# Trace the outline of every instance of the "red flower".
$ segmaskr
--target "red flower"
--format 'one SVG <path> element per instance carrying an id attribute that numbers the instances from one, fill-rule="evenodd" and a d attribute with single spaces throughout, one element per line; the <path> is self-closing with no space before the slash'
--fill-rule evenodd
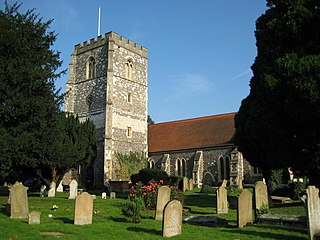
<path id="1" fill-rule="evenodd" d="M 159 183 L 162 184 L 163 182 L 163 180 L 160 180 Z"/>

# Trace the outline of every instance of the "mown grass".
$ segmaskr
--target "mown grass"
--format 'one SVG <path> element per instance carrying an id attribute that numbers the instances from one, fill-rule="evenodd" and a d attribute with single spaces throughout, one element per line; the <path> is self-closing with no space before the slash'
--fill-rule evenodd
<path id="1" fill-rule="evenodd" d="M 163 239 L 162 235 L 162 223 L 154 220 L 154 211 L 143 211 L 143 218 L 141 222 L 136 224 L 130 222 L 121 214 L 121 207 L 128 200 L 122 199 L 110 199 L 104 200 L 98 196 L 94 203 L 94 210 L 93 223 L 89 225 L 78 226 L 73 224 L 74 204 L 74 200 L 68 199 L 67 193 L 58 193 L 55 198 L 51 198 L 29 197 L 29 211 L 37 210 L 41 212 L 41 225 L 29 225 L 26 220 L 20 220 L 10 219 L 5 212 L 7 197 L 0 197 L 0 239 L 47 239 L 128 239 L 132 240 L 139 239 Z M 228 220 L 229 227 L 208 227 L 191 225 L 183 223 L 182 234 L 171 239 L 201 239 L 239 239 L 243 240 L 250 239 L 289 239 L 294 240 L 303 239 L 307 239 L 307 232 L 306 228 L 300 228 L 289 226 L 262 224 L 254 224 L 241 229 L 236 228 L 236 209 L 231 205 L 229 212 L 230 213 L 218 216 Z M 190 215 L 205 215 L 216 216 L 215 201 L 215 194 L 201 194 L 196 190 L 185 194 L 185 206 L 191 208 Z M 302 205 L 295 204 L 295 206 L 285 205 L 281 207 L 277 206 L 271 209 L 271 213 L 288 214 L 297 215 L 304 212 Z M 41 234 L 50 232 L 58 232 L 64 234 L 58 237 L 45 235 Z M 51 208 L 55 204 L 59 207 L 56 211 L 52 211 Z M 229 196 L 229 201 L 234 201 L 233 196 Z M 48 217 L 49 213 L 53 215 L 52 218 Z"/>

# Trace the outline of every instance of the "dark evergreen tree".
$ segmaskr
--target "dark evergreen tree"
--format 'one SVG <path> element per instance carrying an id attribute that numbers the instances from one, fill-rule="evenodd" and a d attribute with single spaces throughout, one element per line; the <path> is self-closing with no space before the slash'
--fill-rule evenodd
<path id="1" fill-rule="evenodd" d="M 60 109 L 63 97 L 55 88 L 54 82 L 64 71 L 57 71 L 61 65 L 60 54 L 51 48 L 57 36 L 49 28 L 51 21 L 44 22 L 32 9 L 23 14 L 19 12 L 19 4 L 9 5 L 5 2 L 5 10 L 0 12 L 0 136 L 0 181 L 11 174 L 33 176 L 37 175 L 47 180 L 60 176 L 71 167 L 91 162 L 95 154 L 95 130 L 93 124 L 89 121 L 82 123 L 76 118 L 72 116 L 66 116 Z"/>
<path id="2" fill-rule="evenodd" d="M 256 21 L 256 41 L 258 53 L 252 68 L 253 74 L 250 84 L 250 95 L 243 100 L 239 112 L 235 117 L 236 141 L 245 158 L 253 165 L 266 169 L 278 169 L 284 167 L 292 167 L 296 170 L 304 172 L 310 177 L 310 181 L 314 184 L 315 176 L 320 177 L 320 164 L 317 153 L 317 146 L 320 142 L 320 14 L 320 5 L 318 0 L 267 0 L 268 10 Z"/>

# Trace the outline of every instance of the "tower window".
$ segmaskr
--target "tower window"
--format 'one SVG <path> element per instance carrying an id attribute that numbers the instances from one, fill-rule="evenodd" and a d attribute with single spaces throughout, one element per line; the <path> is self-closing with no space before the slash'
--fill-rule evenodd
<path id="1" fill-rule="evenodd" d="M 127 101 L 128 103 L 132 103 L 132 94 L 129 92 L 127 95 Z"/>
<path id="2" fill-rule="evenodd" d="M 127 127 L 127 137 L 132 137 L 132 128 L 131 127 Z"/>
<path id="3" fill-rule="evenodd" d="M 90 57 L 87 62 L 86 69 L 86 78 L 88 79 L 95 78 L 96 74 L 96 70 L 95 72 L 96 68 L 95 59 L 92 57 Z"/>
<path id="4" fill-rule="evenodd" d="M 132 59 L 128 59 L 125 64 L 125 76 L 126 78 L 131 80 L 132 78 L 133 67 L 133 63 Z"/>

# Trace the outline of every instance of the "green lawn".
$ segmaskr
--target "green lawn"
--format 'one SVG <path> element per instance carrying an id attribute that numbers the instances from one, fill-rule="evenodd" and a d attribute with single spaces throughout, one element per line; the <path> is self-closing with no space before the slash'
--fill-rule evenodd
<path id="1" fill-rule="evenodd" d="M 0 240 L 11 238 L 15 240 L 28 239 L 118 239 L 163 239 L 161 235 L 162 222 L 153 220 L 154 212 L 150 211 L 144 212 L 142 221 L 137 224 L 130 223 L 121 213 L 121 205 L 127 201 L 124 199 L 111 199 L 103 200 L 98 196 L 94 203 L 94 210 L 95 212 L 92 225 L 73 225 L 74 204 L 74 200 L 69 200 L 67 193 L 58 193 L 55 198 L 51 198 L 29 197 L 29 211 L 37 210 L 41 212 L 41 225 L 28 225 L 27 220 L 18 220 L 10 219 L 5 213 L 5 209 L 7 197 L 0 196 Z M 181 236 L 173 237 L 173 239 L 190 239 L 194 240 L 203 239 L 239 239 L 243 240 L 248 239 L 288 239 L 292 240 L 307 239 L 307 228 L 297 228 L 290 226 L 260 224 L 256 224 L 240 229 L 236 228 L 236 210 L 233 202 L 235 197 L 229 197 L 230 207 L 229 214 L 221 215 L 218 216 L 229 221 L 229 227 L 208 227 L 183 224 Z M 212 194 L 207 195 L 198 193 L 196 189 L 195 191 L 186 193 L 184 206 L 191 208 L 190 215 L 212 215 L 216 216 L 215 201 L 215 196 Z M 286 205 L 282 207 L 278 205 L 271 209 L 272 213 L 299 215 L 300 214 L 305 214 L 302 206 L 295 204 L 291 205 Z M 61 237 L 44 235 L 45 233 L 52 234 L 56 232 L 63 234 Z M 55 211 L 49 210 L 54 204 L 60 207 Z M 48 218 L 49 213 L 53 215 L 52 218 Z"/>

